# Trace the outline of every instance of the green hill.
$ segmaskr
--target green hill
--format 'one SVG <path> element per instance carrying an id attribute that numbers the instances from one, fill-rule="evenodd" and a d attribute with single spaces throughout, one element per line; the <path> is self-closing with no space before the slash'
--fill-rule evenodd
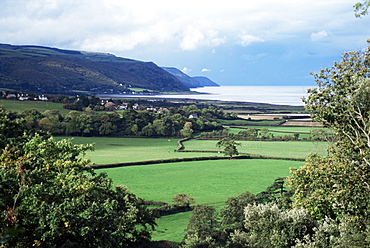
<path id="1" fill-rule="evenodd" d="M 189 88 L 182 83 L 175 77 L 152 62 L 145 62 L 119 57 L 106 53 L 99 53 L 64 50 L 55 48 L 36 46 L 16 46 L 5 44 L 0 44 L 0 88 L 12 89 L 24 92 L 29 92 L 53 94 L 74 94 L 77 92 L 85 92 L 86 94 L 107 93 L 121 93 L 126 92 L 128 87 L 142 88 L 157 91 L 189 91 Z"/>

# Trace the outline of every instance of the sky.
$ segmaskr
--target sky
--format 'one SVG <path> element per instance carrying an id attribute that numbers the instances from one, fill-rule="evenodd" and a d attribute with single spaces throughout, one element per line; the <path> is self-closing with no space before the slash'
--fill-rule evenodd
<path id="1" fill-rule="evenodd" d="M 176 67 L 190 76 L 206 76 L 220 85 L 271 86 L 287 85 L 306 86 L 316 85 L 310 73 L 332 66 L 334 61 L 339 61 L 344 51 L 363 50 L 368 46 L 366 41 L 370 36 L 370 15 L 359 18 L 355 17 L 353 7 L 357 0 L 230 0 L 226 1 L 194 0 L 180 1 L 174 0 L 6 0 L 0 0 L 0 43 L 19 45 L 39 45 L 67 49 L 109 53 L 122 57 L 153 62 L 160 66 Z"/>

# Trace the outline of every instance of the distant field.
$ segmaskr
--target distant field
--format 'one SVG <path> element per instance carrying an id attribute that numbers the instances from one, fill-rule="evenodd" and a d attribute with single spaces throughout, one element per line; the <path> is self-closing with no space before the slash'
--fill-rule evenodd
<path id="1" fill-rule="evenodd" d="M 178 139 L 150 138 L 118 138 L 96 137 L 74 137 L 72 141 L 76 144 L 86 144 L 95 143 L 95 151 L 87 152 L 87 156 L 96 164 L 105 164 L 125 162 L 130 162 L 152 160 L 159 159 L 180 158 L 218 156 L 222 156 L 222 154 L 212 153 L 214 154 L 204 153 L 187 153 L 173 152 L 177 147 L 177 143 Z M 67 137 L 56 137 L 56 139 L 69 138 Z"/>
<path id="2" fill-rule="evenodd" d="M 261 155 L 274 157 L 289 158 L 306 158 L 311 153 L 326 154 L 327 143 L 323 142 L 299 141 L 237 141 L 243 145 L 237 147 L 239 152 L 244 153 L 256 154 Z M 185 142 L 184 141 L 185 150 L 217 150 L 216 147 L 217 140 L 190 140 Z"/>
<path id="3" fill-rule="evenodd" d="M 214 153 L 190 152 L 173 152 L 177 147 L 177 139 L 165 139 L 161 138 L 155 139 L 145 138 L 118 138 L 96 137 L 74 137 L 72 141 L 76 144 L 86 144 L 95 143 L 95 151 L 89 151 L 86 156 L 90 158 L 93 163 L 100 164 L 105 164 L 127 162 L 143 161 L 159 159 L 179 158 L 200 157 L 223 156 L 223 154 Z M 327 143 L 323 142 L 297 141 L 237 141 L 243 144 L 237 148 L 239 152 L 244 153 L 255 154 L 267 156 L 287 158 L 306 158 L 312 151 L 321 154 L 325 154 Z M 217 140 L 190 140 L 183 143 L 186 150 L 209 151 L 209 150 L 216 151 L 223 150 L 216 147 Z M 69 138 L 67 137 L 56 137 L 56 139 Z"/>
<path id="4" fill-rule="evenodd" d="M 5 109 L 10 110 L 8 111 L 22 112 L 27 109 L 36 109 L 41 113 L 47 110 L 57 109 L 58 110 L 63 114 L 68 114 L 71 110 L 64 109 L 62 103 L 58 103 L 39 101 L 28 101 L 10 100 L 6 100 L 0 99 L 0 105 L 4 105 Z"/>
<path id="5" fill-rule="evenodd" d="M 266 128 L 272 132 L 274 136 L 276 136 L 291 135 L 295 133 L 299 133 L 299 139 L 305 138 L 307 139 L 309 138 L 309 134 L 311 130 L 319 128 L 320 127 L 307 127 L 301 126 L 303 127 L 287 126 L 248 126 L 247 128 L 255 128 L 257 129 Z M 244 125 L 244 127 L 239 128 L 235 127 L 231 128 L 228 129 L 230 133 L 232 133 L 236 134 L 240 131 L 246 128 Z"/>

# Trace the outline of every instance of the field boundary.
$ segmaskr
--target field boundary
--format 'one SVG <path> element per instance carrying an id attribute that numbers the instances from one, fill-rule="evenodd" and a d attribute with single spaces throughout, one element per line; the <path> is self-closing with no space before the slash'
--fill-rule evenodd
<path id="1" fill-rule="evenodd" d="M 218 160 L 228 160 L 233 159 L 231 160 L 244 159 L 265 159 L 278 160 L 301 161 L 305 161 L 305 159 L 299 158 L 292 158 L 274 157 L 258 155 L 239 155 L 241 156 L 236 156 L 231 158 L 225 157 L 205 157 L 183 158 L 177 158 L 167 159 L 153 160 L 133 162 L 128 162 L 109 164 L 90 164 L 91 167 L 95 169 L 112 168 L 131 166 L 143 165 L 158 164 L 170 163 L 183 162 L 195 161 Z M 223 152 L 213 151 L 198 151 L 188 150 L 186 151 L 178 151 L 181 152 L 202 152 L 217 153 L 221 153 Z"/>

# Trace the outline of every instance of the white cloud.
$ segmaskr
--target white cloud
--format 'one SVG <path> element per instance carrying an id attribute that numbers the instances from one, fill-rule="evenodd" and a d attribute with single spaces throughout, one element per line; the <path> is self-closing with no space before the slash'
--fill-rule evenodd
<path id="1" fill-rule="evenodd" d="M 314 33 L 311 34 L 311 41 L 319 41 L 324 39 L 328 37 L 329 35 L 327 31 L 325 30 L 324 30 Z"/>
<path id="2" fill-rule="evenodd" d="M 243 34 L 239 36 L 238 44 L 241 44 L 243 46 L 247 46 L 253 43 L 258 42 L 264 42 L 264 40 L 255 36 L 246 34 Z"/>
<path id="3" fill-rule="evenodd" d="M 212 70 L 205 68 L 204 68 L 200 71 L 203 72 L 210 72 Z"/>
<path id="4" fill-rule="evenodd" d="M 192 70 L 186 67 L 185 66 L 182 70 L 182 72 L 186 74 L 192 71 Z"/>
<path id="5" fill-rule="evenodd" d="M 270 0 L 253 2 L 235 0 L 216 2 L 208 0 L 201 1 L 189 0 L 186 5 L 179 6 L 172 1 L 166 0 L 151 1 L 147 0 L 128 1 L 112 0 L 77 1 L 73 0 L 58 1 L 54 0 L 1 0 L 0 5 L 0 32 L 1 42 L 14 43 L 35 43 L 55 46 L 59 44 L 69 44 L 79 49 L 93 49 L 115 51 L 125 51 L 147 45 L 162 46 L 175 45 L 179 48 L 186 51 L 193 50 L 203 47 L 217 47 L 237 40 L 241 45 L 246 46 L 254 42 L 272 41 L 308 32 L 310 34 L 315 30 L 328 30 L 337 29 L 344 33 L 348 18 L 354 18 L 351 5 L 345 0 L 340 1 L 334 0 L 303 0 L 299 1 L 287 0 L 278 1 Z"/>

